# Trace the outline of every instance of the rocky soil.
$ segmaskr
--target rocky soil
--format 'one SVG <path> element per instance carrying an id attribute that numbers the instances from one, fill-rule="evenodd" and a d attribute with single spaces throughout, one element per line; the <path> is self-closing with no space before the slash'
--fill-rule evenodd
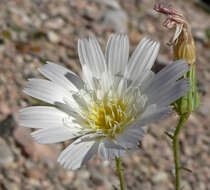
<path id="1" fill-rule="evenodd" d="M 105 190 L 115 189 L 112 185 L 119 186 L 115 171 L 115 162 L 102 162 L 97 156 L 85 166 L 74 172 L 65 170 L 57 164 L 56 159 L 59 154 L 66 144 L 48 145 L 37 144 L 28 134 L 32 131 L 18 125 L 18 110 L 29 105 L 37 105 L 44 104 L 21 93 L 28 78 L 41 77 L 36 69 L 48 59 L 65 66 L 79 74 L 81 70 L 78 59 L 76 44 L 79 38 L 91 36 L 96 36 L 104 48 L 109 35 L 113 32 L 127 32 L 130 39 L 132 51 L 139 41 L 146 36 L 161 42 L 160 52 L 155 69 L 157 70 L 172 60 L 171 49 L 166 44 L 170 37 L 167 30 L 160 25 L 163 17 L 153 11 L 153 0 L 121 0 L 119 4 L 116 0 L 58 0 L 0 0 L 0 190 Z M 210 190 L 210 182 L 210 100 L 210 15 L 197 5 L 193 0 L 188 1 L 174 1 L 174 5 L 181 10 L 192 25 L 192 31 L 196 42 L 197 54 L 197 69 L 198 83 L 201 95 L 201 105 L 198 111 L 192 114 L 188 122 L 183 129 L 180 139 L 181 151 L 181 164 L 193 171 L 191 172 L 182 170 L 183 190 Z M 137 150 L 128 152 L 122 159 L 126 184 L 129 190 L 173 190 L 173 157 L 171 141 L 164 133 L 173 131 L 177 121 L 176 113 L 172 113 L 170 116 L 156 124 L 149 126 L 148 132 L 142 143 L 142 147 Z"/>

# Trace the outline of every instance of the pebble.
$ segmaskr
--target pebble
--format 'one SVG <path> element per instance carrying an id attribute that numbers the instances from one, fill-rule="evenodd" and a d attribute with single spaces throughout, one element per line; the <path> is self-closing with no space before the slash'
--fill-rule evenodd
<path id="1" fill-rule="evenodd" d="M 9 114 L 4 120 L 0 122 L 0 136 L 1 136 L 5 137 L 12 136 L 12 134 L 17 125 L 15 118 L 16 117 L 12 114 Z"/>
<path id="2" fill-rule="evenodd" d="M 193 33 L 196 41 L 204 44 L 207 40 L 207 38 L 205 34 L 205 31 L 201 30 L 197 31 Z"/>
<path id="3" fill-rule="evenodd" d="M 7 144 L 4 139 L 0 137 L 0 167 L 8 167 L 13 163 L 14 159 L 14 158 L 9 146 Z"/>
<path id="4" fill-rule="evenodd" d="M 160 172 L 158 173 L 153 176 L 152 177 L 152 181 L 155 183 L 157 183 L 165 181 L 168 179 L 168 175 L 164 172 Z"/>
<path id="5" fill-rule="evenodd" d="M 59 17 L 58 18 L 47 20 L 45 26 L 50 29 L 52 30 L 61 29 L 63 28 L 61 27 L 63 27 L 65 23 L 63 19 Z"/>
<path id="6" fill-rule="evenodd" d="M 25 153 L 33 159 L 36 160 L 38 159 L 38 157 L 37 153 L 34 148 L 35 148 L 35 143 L 33 139 L 30 134 L 31 130 L 28 128 L 22 127 L 18 127 L 14 132 L 14 137 L 16 141 L 22 148 Z"/>
<path id="7" fill-rule="evenodd" d="M 128 18 L 127 13 L 123 10 L 118 2 L 119 1 L 113 0 L 100 0 L 102 1 L 97 1 L 99 2 L 103 4 L 103 3 L 107 5 L 108 5 L 108 7 L 102 14 L 102 18 L 104 29 L 110 29 L 114 31 L 115 32 L 120 33 L 120 32 L 124 33 L 128 31 Z"/>
<path id="8" fill-rule="evenodd" d="M 199 110 L 198 109 L 199 114 L 201 114 L 203 116 L 208 116 L 210 111 L 210 108 L 208 104 L 201 104 Z"/>
<path id="9" fill-rule="evenodd" d="M 80 170 L 77 174 L 79 178 L 84 179 L 85 180 L 90 178 L 90 172 L 85 170 Z"/>
<path id="10" fill-rule="evenodd" d="M 60 38 L 58 34 L 53 31 L 49 31 L 48 33 L 47 31 L 47 36 L 50 42 L 55 43 L 56 43 L 60 42 Z"/>
<path id="11" fill-rule="evenodd" d="M 90 174 L 90 178 L 94 184 L 98 186 L 103 184 L 105 180 L 103 179 L 105 178 L 102 173 L 100 173 L 97 169 L 93 168 L 90 168 L 89 170 Z"/>
<path id="12" fill-rule="evenodd" d="M 6 186 L 6 190 L 8 189 L 9 190 L 20 190 L 20 186 L 19 188 L 18 184 L 14 183 L 7 183 Z"/>
<path id="13" fill-rule="evenodd" d="M 117 10 L 108 10 L 104 13 L 103 17 L 104 23 L 103 21 L 104 29 L 110 29 L 114 31 L 114 32 L 121 33 L 119 32 L 126 33 L 128 30 L 128 20 L 127 15 L 124 11 L 120 9 L 115 9 Z"/>

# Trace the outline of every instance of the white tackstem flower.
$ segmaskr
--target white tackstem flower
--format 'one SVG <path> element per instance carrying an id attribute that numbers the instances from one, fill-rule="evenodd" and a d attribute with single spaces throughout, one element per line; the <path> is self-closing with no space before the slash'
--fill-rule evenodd
<path id="1" fill-rule="evenodd" d="M 40 143 L 55 143 L 77 138 L 76 140 L 65 149 L 58 158 L 58 162 L 66 168 L 73 170 L 79 168 L 84 164 L 97 152 L 103 160 L 107 160 L 120 156 L 124 153 L 126 149 L 136 148 L 145 133 L 143 127 L 160 119 L 172 109 L 170 104 L 188 92 L 188 81 L 184 79 L 177 80 L 188 71 L 188 66 L 181 60 L 172 63 L 167 66 L 156 75 L 150 70 L 157 56 L 159 48 L 159 43 L 144 38 L 139 44 L 129 60 L 129 41 L 126 35 L 120 34 L 118 35 L 111 35 L 107 45 L 105 56 L 103 54 L 99 44 L 95 38 L 91 38 L 83 40 L 79 40 L 78 45 L 79 56 L 83 72 L 83 81 L 74 73 L 60 66 L 49 62 L 38 69 L 49 80 L 39 79 L 30 79 L 27 86 L 24 90 L 25 93 L 33 97 L 54 105 L 55 106 L 40 106 L 24 108 L 20 112 L 20 124 L 26 127 L 33 128 L 41 128 L 31 134 Z"/>

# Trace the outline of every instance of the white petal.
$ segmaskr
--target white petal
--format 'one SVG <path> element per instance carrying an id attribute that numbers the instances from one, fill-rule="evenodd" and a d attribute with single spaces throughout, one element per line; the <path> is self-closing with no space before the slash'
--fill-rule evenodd
<path id="1" fill-rule="evenodd" d="M 135 79 L 139 77 L 138 76 L 143 74 L 145 70 L 150 70 L 155 61 L 156 58 L 158 54 L 160 44 L 152 41 L 145 38 L 139 43 L 139 44 L 132 55 L 127 66 L 127 68 L 126 77 L 130 78 L 132 80 L 137 80 Z"/>
<path id="2" fill-rule="evenodd" d="M 119 84 L 117 89 L 118 91 L 119 96 L 123 96 L 123 92 L 124 94 L 127 88 L 127 80 L 123 78 L 123 79 L 120 80 Z"/>
<path id="3" fill-rule="evenodd" d="M 187 73 L 189 69 L 188 65 L 187 65 L 185 60 L 180 60 L 173 62 L 168 65 L 163 69 L 154 77 L 152 82 L 151 85 L 147 86 L 147 87 L 144 92 L 148 94 L 149 93 L 155 93 L 154 90 L 157 90 L 157 92 L 160 88 L 161 87 L 165 88 L 166 87 L 169 85 L 169 86 L 174 82 L 180 78 L 182 76 Z"/>
<path id="4" fill-rule="evenodd" d="M 159 91 L 153 90 L 157 92 L 155 92 L 151 91 L 149 95 L 148 93 L 148 104 L 154 104 L 154 103 L 160 106 L 165 106 L 169 105 L 175 101 L 176 100 L 183 96 L 188 92 L 189 88 L 189 83 L 188 79 L 182 79 L 178 81 L 171 84 L 170 83 L 163 88 L 159 88 L 158 90 Z"/>
<path id="5" fill-rule="evenodd" d="M 37 142 L 43 144 L 48 144 L 62 142 L 82 135 L 81 130 L 72 126 L 71 128 L 69 127 L 62 126 L 62 127 L 49 128 L 41 129 L 37 131 L 31 133 L 32 137 L 34 137 Z"/>
<path id="6" fill-rule="evenodd" d="M 81 137 L 80 140 L 81 141 L 89 141 L 103 137 L 107 136 L 102 133 L 91 133 L 96 131 L 90 129 L 88 130 L 84 130 L 87 131 L 87 134 Z M 89 131 L 90 134 L 88 134 Z"/>
<path id="7" fill-rule="evenodd" d="M 105 139 L 101 140 L 98 148 L 98 153 L 103 160 L 110 160 L 115 158 L 116 157 L 120 157 L 121 155 L 125 153 L 125 151 L 123 147 L 117 144 L 110 139 L 108 138 L 103 138 Z"/>
<path id="8" fill-rule="evenodd" d="M 87 65 L 88 64 L 84 64 L 82 67 L 82 77 L 85 82 L 90 89 L 94 89 L 94 85 L 93 76 L 94 76 L 91 70 Z"/>
<path id="9" fill-rule="evenodd" d="M 63 102 L 63 100 L 65 96 L 67 97 L 71 96 L 71 93 L 66 90 L 65 89 L 50 81 L 41 79 L 29 79 L 26 87 L 23 91 L 27 94 L 35 98 L 39 99 L 48 103 L 53 104 L 56 102 Z"/>
<path id="10" fill-rule="evenodd" d="M 20 121 L 19 123 L 25 127 L 34 128 L 50 128 L 59 127 L 63 126 L 63 119 L 68 116 L 67 114 L 61 111 L 54 107 L 44 106 L 34 106 L 32 107 L 28 107 L 21 110 L 20 111 Z"/>
<path id="11" fill-rule="evenodd" d="M 105 58 L 100 46 L 98 42 L 95 38 L 89 38 L 89 42 L 90 48 L 92 55 L 94 66 L 97 69 L 98 77 L 100 77 L 100 74 L 105 71 L 106 67 Z"/>
<path id="12" fill-rule="evenodd" d="M 139 116 L 140 117 L 135 120 L 134 120 L 129 124 L 135 123 L 136 126 L 138 124 L 140 127 L 143 126 L 156 122 L 165 116 L 171 111 L 173 107 L 172 106 L 166 107 L 160 107 L 153 104 L 153 105 L 148 106 L 143 114 Z"/>
<path id="13" fill-rule="evenodd" d="M 145 130 L 139 126 L 138 125 L 134 126 L 136 125 L 132 126 L 129 126 L 124 129 L 121 133 L 116 135 L 116 139 L 119 144 L 125 148 L 136 148 L 139 144 L 140 140 L 142 139 L 145 134 Z"/>
<path id="14" fill-rule="evenodd" d="M 105 55 L 108 66 L 109 71 L 114 75 L 117 74 L 122 74 L 125 72 L 125 68 L 128 62 L 129 50 L 129 41 L 127 35 L 121 34 L 120 35 L 112 34 L 109 39 L 107 44 L 106 51 L 106 55 Z"/>
<path id="15" fill-rule="evenodd" d="M 78 139 L 68 146 L 61 154 L 58 159 L 58 162 L 66 168 L 72 170 L 78 169 L 79 168 L 84 164 L 97 152 L 98 148 L 98 142 L 94 141 L 81 141 L 79 137 Z"/>
<path id="16" fill-rule="evenodd" d="M 88 106 L 87 103 L 83 97 L 79 95 L 75 94 L 73 94 L 73 97 L 74 99 L 82 110 L 88 110 Z"/>
<path id="17" fill-rule="evenodd" d="M 152 83 L 155 76 L 155 72 L 154 74 L 152 71 L 148 73 L 147 74 L 143 79 L 141 82 L 139 88 L 140 86 L 140 91 L 143 92 L 145 92 L 145 90 L 150 84 L 151 86 L 151 82 Z"/>
<path id="18" fill-rule="evenodd" d="M 55 83 L 67 89 L 68 90 L 72 91 L 76 91 L 84 87 L 84 83 L 76 74 L 69 70 L 59 65 L 55 64 L 51 62 L 46 62 L 48 63 L 44 65 L 39 68 L 40 73 L 42 74 L 49 79 Z"/>
<path id="19" fill-rule="evenodd" d="M 82 68 L 85 64 L 92 72 L 92 76 L 97 77 L 95 78 L 100 78 L 101 72 L 102 74 L 105 70 L 106 65 L 105 63 L 105 59 L 99 44 L 95 38 L 89 38 L 89 40 L 86 39 L 78 41 L 78 52 L 80 61 L 82 65 Z"/>
<path id="20" fill-rule="evenodd" d="M 136 86 L 138 87 L 142 87 L 140 88 L 141 90 L 144 89 L 145 84 L 147 87 L 148 83 L 150 83 L 152 79 L 155 75 L 151 70 L 146 70 L 141 74 L 143 75 L 139 75 L 135 80 L 132 81 L 131 79 L 130 87 Z"/>
<path id="21" fill-rule="evenodd" d="M 101 79 L 101 85 L 103 92 L 106 92 L 104 93 L 108 92 L 113 85 L 115 81 L 114 78 L 110 72 L 104 72 L 103 74 L 102 72 Z"/>
<path id="22" fill-rule="evenodd" d="M 59 103 L 55 103 L 55 106 L 61 110 L 66 113 L 70 116 L 77 120 L 78 121 L 85 123 L 87 121 L 85 120 L 84 120 L 83 116 L 82 118 L 81 110 L 77 109 L 76 110 L 74 106 L 74 109 L 72 106 L 74 105 L 67 104 L 69 103 L 65 104 L 61 103 L 57 102 Z"/>

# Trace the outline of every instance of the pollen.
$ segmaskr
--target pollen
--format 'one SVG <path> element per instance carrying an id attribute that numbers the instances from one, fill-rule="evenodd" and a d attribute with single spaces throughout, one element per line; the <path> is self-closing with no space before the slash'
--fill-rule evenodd
<path id="1" fill-rule="evenodd" d="M 103 134 L 110 137 L 110 138 L 114 138 L 116 134 L 122 133 L 125 126 L 131 121 L 135 119 L 141 114 L 144 109 L 145 103 L 145 99 L 143 95 L 141 94 L 139 90 L 133 89 L 129 92 L 129 93 L 122 96 L 115 95 L 115 93 L 110 93 L 111 95 L 106 96 L 100 99 L 98 98 L 91 102 L 91 106 L 89 106 L 89 110 L 86 114 L 88 128 L 95 131 Z"/>
<path id="2" fill-rule="evenodd" d="M 90 129 L 93 129 L 97 131 L 101 131 L 105 134 L 110 136 L 112 139 L 116 133 L 117 134 L 121 132 L 123 126 L 124 126 L 135 117 L 135 114 L 132 115 L 128 113 L 127 106 L 123 101 L 124 100 L 119 99 L 119 100 L 108 101 L 102 100 L 104 101 L 98 101 L 93 104 L 91 110 L 88 114 L 88 120 Z"/>

